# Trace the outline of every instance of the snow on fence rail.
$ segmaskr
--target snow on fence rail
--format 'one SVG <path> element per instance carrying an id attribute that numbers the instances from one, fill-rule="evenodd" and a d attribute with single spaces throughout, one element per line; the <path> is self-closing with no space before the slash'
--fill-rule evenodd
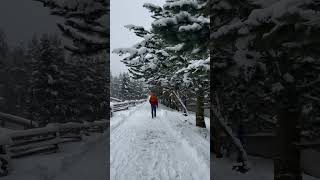
<path id="1" fill-rule="evenodd" d="M 121 102 L 123 101 L 117 98 L 111 97 L 110 98 L 111 101 Z"/>
<path id="2" fill-rule="evenodd" d="M 31 128 L 38 127 L 38 123 L 31 120 L 26 119 L 21 117 L 9 114 L 1 112 L 0 113 L 0 119 L 2 122 L 4 126 L 5 122 L 9 122 L 24 126 L 26 128 Z"/>
<path id="3" fill-rule="evenodd" d="M 90 132 L 98 132 L 102 133 L 107 126 L 108 120 L 100 120 L 100 121 L 81 123 L 50 124 L 45 127 L 24 130 L 20 130 L 5 132 L 0 132 L 0 177 L 8 174 L 9 170 L 8 168 L 10 163 L 10 158 L 17 158 L 30 155 L 46 152 L 57 152 L 59 148 L 59 144 L 66 142 L 75 141 L 81 141 L 83 135 L 90 135 Z"/>
<path id="4" fill-rule="evenodd" d="M 128 106 L 135 106 L 135 105 L 146 101 L 146 99 L 141 99 L 143 100 L 133 100 L 121 102 L 113 103 L 110 104 L 110 106 L 112 110 L 112 112 L 123 111 L 121 110 L 126 110 L 130 107 Z"/>

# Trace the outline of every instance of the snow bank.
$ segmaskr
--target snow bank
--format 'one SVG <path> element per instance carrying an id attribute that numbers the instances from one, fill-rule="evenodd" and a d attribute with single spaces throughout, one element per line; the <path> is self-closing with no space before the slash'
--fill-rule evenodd
<path id="1" fill-rule="evenodd" d="M 267 180 L 274 179 L 273 176 L 273 160 L 266 159 L 250 156 L 249 157 L 249 161 L 251 164 L 251 170 L 244 174 L 236 171 L 232 170 L 232 164 L 233 160 L 227 159 L 219 159 L 213 158 L 213 168 L 211 169 L 211 173 L 213 176 L 213 180 L 219 180 L 223 179 L 232 180 Z M 303 180 L 318 180 L 320 179 L 304 174 L 303 176 Z M 216 157 L 213 155 L 212 153 L 212 157 Z"/>
<path id="2" fill-rule="evenodd" d="M 105 159 L 100 157 L 106 157 L 106 142 L 105 140 L 107 131 L 105 134 L 94 134 L 88 137 L 86 135 L 83 142 L 74 142 L 60 145 L 60 150 L 58 153 L 43 155 L 37 155 L 30 157 L 15 159 L 12 160 L 13 169 L 7 177 L 1 177 L 1 180 L 14 180 L 19 179 L 42 180 L 46 179 L 55 180 L 73 179 L 82 180 L 86 180 L 90 177 L 96 180 L 103 180 L 107 179 L 106 171 L 105 169 L 107 168 Z"/>

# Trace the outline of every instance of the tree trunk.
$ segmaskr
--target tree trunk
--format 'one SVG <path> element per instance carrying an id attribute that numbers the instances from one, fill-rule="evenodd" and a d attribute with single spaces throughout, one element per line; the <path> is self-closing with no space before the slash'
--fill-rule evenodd
<path id="1" fill-rule="evenodd" d="M 217 93 L 214 101 L 216 102 L 216 105 L 213 105 L 210 107 L 213 115 L 214 120 L 214 127 L 216 127 L 221 130 L 220 132 L 219 131 L 216 133 L 222 134 L 220 133 L 222 131 L 227 134 L 225 135 L 228 137 L 229 137 L 232 143 L 237 149 L 240 154 L 241 155 L 239 160 L 241 160 L 242 164 L 242 168 L 244 171 L 245 173 L 248 169 L 249 171 L 248 162 L 248 156 L 241 142 L 238 138 L 233 135 L 232 130 L 230 127 L 229 128 L 225 122 L 227 122 L 221 111 L 221 106 L 219 100 L 218 95 Z M 219 146 L 219 142 L 218 140 L 218 144 Z"/>
<path id="2" fill-rule="evenodd" d="M 197 93 L 197 103 L 196 120 L 196 126 L 204 128 L 206 128 L 206 126 L 204 118 L 204 94 L 203 90 L 199 90 Z"/>
<path id="3" fill-rule="evenodd" d="M 188 111 L 185 104 L 181 99 L 178 94 L 178 92 L 177 94 L 174 90 L 173 92 L 176 97 L 176 98 L 179 102 L 182 107 L 183 110 L 186 115 L 188 115 Z"/>
<path id="4" fill-rule="evenodd" d="M 283 105 L 280 109 L 278 115 L 278 127 L 277 131 L 279 152 L 279 157 L 275 160 L 274 165 L 274 180 L 302 180 L 301 170 L 300 163 L 300 152 L 298 148 L 294 145 L 295 141 L 297 144 L 300 140 L 300 130 L 299 126 L 301 111 L 298 100 L 298 97 L 293 87 L 288 87 L 284 97 L 282 97 L 284 101 Z"/>
<path id="5" fill-rule="evenodd" d="M 217 158 L 222 158 L 223 156 L 222 152 L 221 151 L 222 144 L 221 129 L 218 122 L 214 122 L 212 126 L 210 127 L 213 127 L 213 132 L 212 143 L 213 151 L 216 155 Z"/>

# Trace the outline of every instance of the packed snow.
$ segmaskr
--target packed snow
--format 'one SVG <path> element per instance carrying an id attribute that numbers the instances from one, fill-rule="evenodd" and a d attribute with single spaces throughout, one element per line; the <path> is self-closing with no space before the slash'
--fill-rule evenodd
<path id="1" fill-rule="evenodd" d="M 133 108 L 128 111 L 123 111 L 116 114 L 111 120 L 110 145 L 110 166 L 111 180 L 173 180 L 210 180 L 210 158 L 209 129 L 202 129 L 195 126 L 195 119 L 194 115 L 187 116 L 183 116 L 181 112 L 174 111 L 161 105 L 157 111 L 157 117 L 152 120 L 150 106 L 147 102 Z M 206 118 L 207 127 L 209 127 L 209 119 Z"/>
<path id="2" fill-rule="evenodd" d="M 59 153 L 36 155 L 12 160 L 12 171 L 10 171 L 9 175 L 5 177 L 1 177 L 1 180 L 14 180 L 18 179 L 39 180 L 71 180 L 69 179 L 86 180 L 90 179 L 99 180 L 106 180 L 108 177 L 106 169 L 108 168 L 107 157 L 108 153 L 106 137 L 109 130 L 103 134 L 94 134 L 83 139 L 85 141 L 68 143 L 59 145 Z"/>
<path id="3" fill-rule="evenodd" d="M 231 180 L 269 180 L 274 179 L 273 176 L 273 161 L 269 159 L 266 159 L 257 157 L 249 156 L 249 161 L 251 165 L 252 169 L 246 173 L 245 174 L 232 170 L 232 165 L 234 161 L 230 159 L 218 159 L 214 158 L 214 154 L 212 154 L 212 161 L 213 165 L 211 169 L 211 172 L 213 180 L 220 180 L 224 179 Z M 319 180 L 319 178 L 317 178 L 304 174 L 303 176 L 303 180 Z"/>

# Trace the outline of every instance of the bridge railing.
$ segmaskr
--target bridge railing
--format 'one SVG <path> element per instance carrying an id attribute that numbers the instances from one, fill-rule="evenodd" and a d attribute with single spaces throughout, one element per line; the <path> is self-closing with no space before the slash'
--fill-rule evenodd
<path id="1" fill-rule="evenodd" d="M 146 99 L 141 99 L 143 100 L 133 100 L 121 102 L 112 103 L 111 102 L 110 107 L 112 111 L 112 112 L 123 111 L 121 110 L 126 110 L 131 106 L 136 106 L 134 105 L 139 104 L 146 101 Z"/>
<path id="2" fill-rule="evenodd" d="M 100 120 L 100 121 L 81 123 L 50 124 L 45 127 L 22 130 L 13 131 L 2 133 L 0 135 L 0 160 L 1 165 L 0 176 L 7 175 L 10 169 L 10 164 L 11 158 L 18 158 L 32 155 L 42 153 L 56 153 L 59 149 L 59 144 L 72 141 L 81 141 L 84 135 L 89 136 L 91 132 L 102 133 L 106 129 L 108 124 L 108 120 Z M 6 167 L 3 163 L 8 165 Z"/>

